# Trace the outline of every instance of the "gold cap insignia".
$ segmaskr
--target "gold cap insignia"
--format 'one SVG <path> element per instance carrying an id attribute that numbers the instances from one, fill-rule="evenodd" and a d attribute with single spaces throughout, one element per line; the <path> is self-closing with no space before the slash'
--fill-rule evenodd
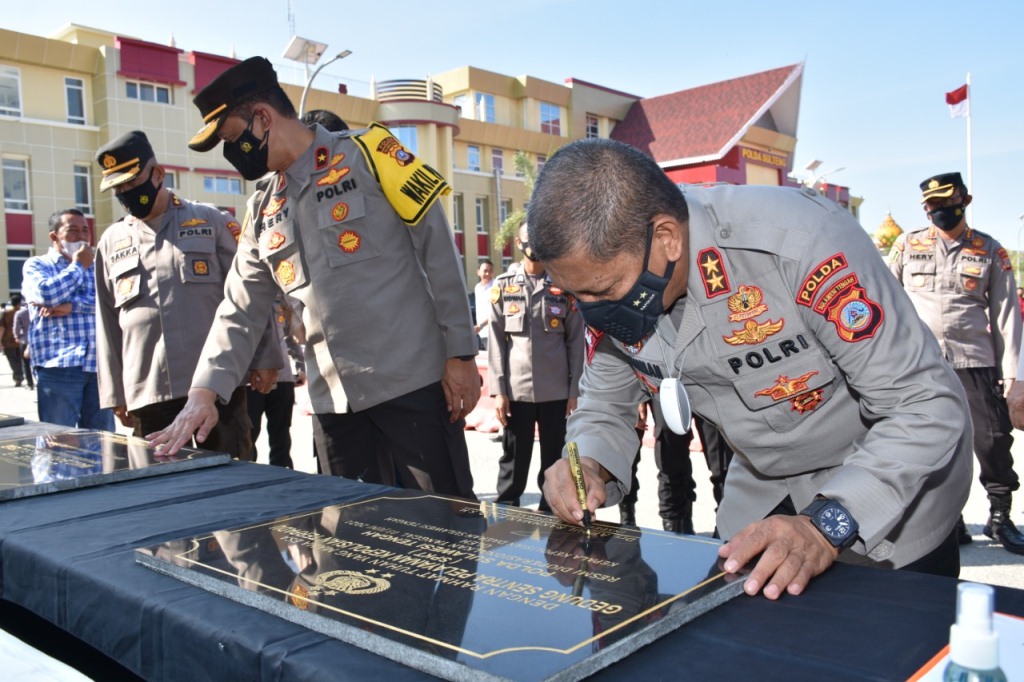
<path id="1" fill-rule="evenodd" d="M 115 157 L 109 154 L 105 154 L 102 160 L 102 165 L 106 168 L 111 168 L 117 164 L 117 161 Z"/>

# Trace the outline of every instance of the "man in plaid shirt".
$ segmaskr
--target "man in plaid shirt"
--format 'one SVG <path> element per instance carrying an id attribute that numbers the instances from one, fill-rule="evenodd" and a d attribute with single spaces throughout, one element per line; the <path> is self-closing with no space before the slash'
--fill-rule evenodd
<path id="1" fill-rule="evenodd" d="M 46 254 L 31 258 L 24 264 L 22 292 L 31 309 L 29 336 L 30 355 L 37 377 L 39 421 L 87 429 L 114 430 L 113 412 L 108 409 L 100 409 L 97 380 L 95 308 L 96 298 L 92 249 L 89 245 L 89 227 L 81 211 L 66 208 L 53 214 L 49 219 L 51 247 Z"/>

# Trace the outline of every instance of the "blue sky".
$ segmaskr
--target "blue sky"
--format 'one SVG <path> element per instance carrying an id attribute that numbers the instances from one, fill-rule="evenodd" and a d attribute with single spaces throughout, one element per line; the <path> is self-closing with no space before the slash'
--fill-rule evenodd
<path id="1" fill-rule="evenodd" d="M 263 54 L 274 62 L 283 79 L 303 83 L 304 72 L 281 57 L 291 35 L 289 7 L 296 34 L 329 44 L 328 54 L 349 48 L 354 54 L 324 69 L 315 84 L 327 90 L 344 81 L 354 95 L 367 96 L 370 79 L 421 78 L 467 64 L 509 75 L 525 74 L 560 83 L 569 76 L 641 96 L 654 96 L 803 61 L 805 68 L 794 168 L 801 171 L 811 159 L 823 160 L 819 172 L 843 168 L 828 177 L 864 199 L 860 222 L 872 233 L 889 212 L 905 230 L 925 225 L 917 184 L 934 173 L 968 170 L 965 119 L 951 119 L 943 96 L 972 77 L 972 102 L 974 226 L 997 237 L 1008 249 L 1017 250 L 1024 211 L 1024 58 L 1019 33 L 1024 21 L 1024 2 L 1016 0 L 865 2 L 693 2 L 686 0 L 611 2 L 604 0 L 516 0 L 512 2 L 392 0 L 381 4 L 310 0 L 251 0 L 244 3 L 185 0 L 148 6 L 115 0 L 103 4 L 51 0 L 23 4 L 0 21 L 3 28 L 48 36 L 68 22 L 97 27 L 155 42 L 167 42 L 173 33 L 178 48 L 247 57 Z"/>

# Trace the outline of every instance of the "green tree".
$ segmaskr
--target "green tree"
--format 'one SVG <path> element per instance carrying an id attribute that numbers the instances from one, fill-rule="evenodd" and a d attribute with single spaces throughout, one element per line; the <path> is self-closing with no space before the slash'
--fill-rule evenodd
<path id="1" fill-rule="evenodd" d="M 495 238 L 496 243 L 499 248 L 503 248 L 505 245 L 514 241 L 520 224 L 526 219 L 527 212 L 525 207 L 514 211 L 503 221 Z M 526 153 L 520 150 L 514 153 L 512 161 L 517 175 L 523 177 L 526 197 L 526 205 L 528 205 L 533 189 L 536 176 L 536 169 Z"/>

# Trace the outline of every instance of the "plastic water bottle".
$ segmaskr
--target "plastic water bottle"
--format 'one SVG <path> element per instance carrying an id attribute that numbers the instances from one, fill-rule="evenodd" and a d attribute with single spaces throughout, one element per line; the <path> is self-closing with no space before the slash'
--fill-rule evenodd
<path id="1" fill-rule="evenodd" d="M 957 590 L 957 619 L 950 629 L 950 644 L 949 661 L 943 675 L 944 682 L 1007 682 L 1007 678 L 999 665 L 998 634 L 993 627 L 994 589 L 989 585 L 965 582 L 959 584 Z"/>

